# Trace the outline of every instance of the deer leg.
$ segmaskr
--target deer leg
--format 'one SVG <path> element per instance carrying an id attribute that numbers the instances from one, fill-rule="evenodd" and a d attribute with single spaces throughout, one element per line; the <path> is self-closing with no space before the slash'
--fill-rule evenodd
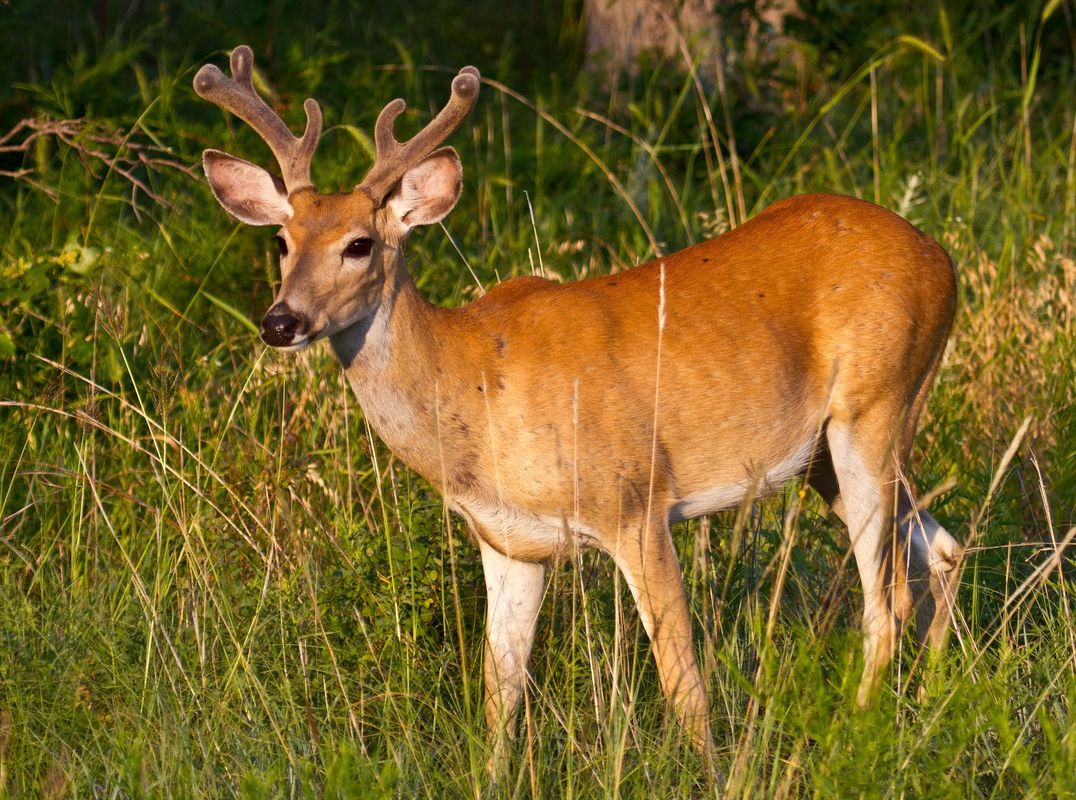
<path id="1" fill-rule="evenodd" d="M 908 583 L 916 618 L 916 635 L 921 647 L 929 645 L 934 650 L 940 649 L 946 641 L 952 619 L 961 548 L 958 542 L 925 510 L 917 511 L 908 487 L 902 483 L 898 490 L 897 520 L 908 569 Z M 920 413 L 926 405 L 930 389 L 940 365 L 942 350 L 939 349 L 930 370 L 918 390 L 905 421 L 901 451 L 905 454 L 910 451 Z"/>
<path id="2" fill-rule="evenodd" d="M 916 633 L 920 646 L 929 646 L 933 649 L 941 649 L 946 642 L 952 617 L 955 595 L 958 563 L 961 551 L 960 544 L 925 510 L 918 510 L 904 486 L 900 486 L 898 498 L 898 516 L 901 535 L 905 543 L 908 563 L 908 579 L 916 620 Z"/>
<path id="3" fill-rule="evenodd" d="M 827 427 L 826 436 L 835 476 L 839 485 L 839 510 L 848 527 L 864 594 L 864 671 L 857 694 L 857 702 L 861 707 L 869 703 L 880 676 L 891 661 L 905 613 L 902 609 L 905 603 L 894 599 L 894 586 L 897 581 L 899 564 L 894 559 L 894 537 L 892 529 L 895 485 L 891 443 L 886 422 L 897 417 L 876 413 L 860 415 L 854 423 L 832 420 Z"/>
<path id="4" fill-rule="evenodd" d="M 491 766 L 495 768 L 503 763 L 508 740 L 514 738 L 515 718 L 525 685 L 527 665 L 535 636 L 537 618 L 544 594 L 544 568 L 543 564 L 520 561 L 503 555 L 479 536 L 475 536 L 479 542 L 487 594 L 486 627 L 484 662 L 485 699 L 484 706 L 486 722 L 492 739 L 493 751 Z"/>
<path id="5" fill-rule="evenodd" d="M 691 622 L 680 570 L 667 521 L 660 517 L 643 529 L 638 539 L 630 544 L 621 541 L 613 555 L 633 595 L 643 625 L 650 639 L 662 689 L 677 718 L 697 749 L 705 755 L 712 751 L 708 703 L 694 651 Z"/>

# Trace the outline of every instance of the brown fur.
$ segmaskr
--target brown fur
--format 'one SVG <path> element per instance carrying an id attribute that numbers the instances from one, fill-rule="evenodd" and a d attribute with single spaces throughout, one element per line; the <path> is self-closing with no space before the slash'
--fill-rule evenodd
<path id="1" fill-rule="evenodd" d="M 406 460 L 442 491 L 465 490 L 496 498 L 499 491 L 529 510 L 559 515 L 580 502 L 596 525 L 614 524 L 622 503 L 648 496 L 655 413 L 660 265 L 665 264 L 666 313 L 656 420 L 659 446 L 655 491 L 662 506 L 717 482 L 740 482 L 820 427 L 826 414 L 853 417 L 882 397 L 910 407 L 944 345 L 955 306 L 955 281 L 948 257 L 940 247 L 896 215 L 860 200 L 823 195 L 794 198 L 775 205 L 734 232 L 617 275 L 561 285 L 531 277 L 511 279 L 462 309 L 430 307 L 406 280 L 397 300 L 408 310 L 394 319 L 394 345 L 410 354 L 397 373 L 376 378 L 407 385 L 426 429 L 436 428 L 436 417 L 475 420 L 492 432 L 480 442 L 479 469 L 471 486 L 444 485 L 460 456 L 475 451 L 474 432 L 441 424 L 439 441 L 427 441 Z M 833 234 L 842 225 L 855 246 Z M 607 487 L 618 480 L 624 488 L 620 498 Z M 497 460 L 501 486 L 496 487 L 492 461 Z M 579 497 L 572 477 L 579 472 Z M 361 364 L 344 365 L 362 374 Z"/>

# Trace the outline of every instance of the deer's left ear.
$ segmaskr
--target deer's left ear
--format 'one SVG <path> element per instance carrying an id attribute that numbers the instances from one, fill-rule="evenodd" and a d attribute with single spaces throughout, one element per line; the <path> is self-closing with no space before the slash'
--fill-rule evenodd
<path id="1" fill-rule="evenodd" d="M 436 151 L 408 170 L 386 202 L 401 224 L 408 230 L 419 225 L 426 225 L 438 222 L 450 212 L 460 197 L 462 186 L 462 169 L 459 157 L 453 147 L 445 147 Z"/>
<path id="2" fill-rule="evenodd" d="M 235 218 L 249 225 L 283 225 L 294 213 L 282 182 L 260 167 L 246 161 L 217 150 L 206 150 L 203 155 L 203 167 L 212 190 L 219 203 Z"/>

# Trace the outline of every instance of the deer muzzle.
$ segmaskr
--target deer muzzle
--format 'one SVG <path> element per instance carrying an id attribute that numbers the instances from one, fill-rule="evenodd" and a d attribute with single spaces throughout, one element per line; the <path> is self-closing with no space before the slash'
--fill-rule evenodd
<path id="1" fill-rule="evenodd" d="M 285 303 L 278 303 L 270 308 L 263 318 L 261 325 L 260 336 L 265 343 L 273 347 L 282 348 L 305 343 L 308 337 L 308 322 L 302 315 L 292 311 Z"/>

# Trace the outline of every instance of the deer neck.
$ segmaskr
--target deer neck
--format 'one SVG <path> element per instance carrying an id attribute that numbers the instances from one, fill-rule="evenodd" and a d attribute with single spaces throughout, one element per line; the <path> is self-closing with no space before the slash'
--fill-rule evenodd
<path id="1" fill-rule="evenodd" d="M 403 263 L 401 256 L 386 271 L 385 290 L 377 309 L 365 319 L 330 337 L 332 347 L 343 367 L 349 383 L 369 424 L 390 449 L 407 464 L 437 484 L 438 464 L 435 410 L 442 338 L 437 333 L 440 314 L 420 293 Z"/>

